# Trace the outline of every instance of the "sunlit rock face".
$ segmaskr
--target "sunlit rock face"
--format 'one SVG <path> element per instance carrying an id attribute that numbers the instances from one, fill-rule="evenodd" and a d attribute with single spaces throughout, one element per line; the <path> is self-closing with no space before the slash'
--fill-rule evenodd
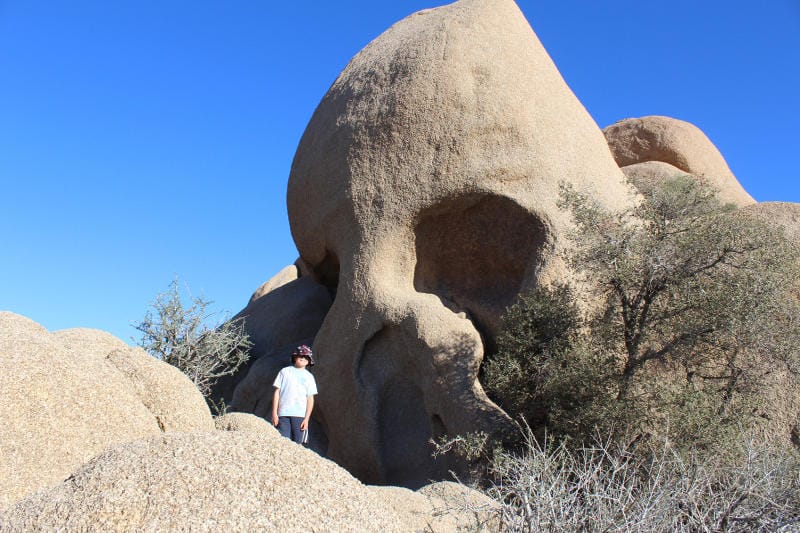
<path id="1" fill-rule="evenodd" d="M 768 435 L 779 440 L 791 442 L 800 449 L 800 382 L 797 378 L 797 363 L 775 366 L 773 362 L 766 362 L 756 350 L 745 357 L 745 364 L 756 366 L 764 370 L 764 378 L 755 394 L 760 400 L 758 409 Z M 759 223 L 782 229 L 787 240 L 796 247 L 800 247 L 800 203 L 780 202 L 760 202 L 738 210 L 738 214 Z M 800 298 L 800 279 L 793 282 L 784 288 L 797 306 Z M 783 333 L 780 319 L 775 319 L 775 332 L 779 335 Z"/>
<path id="2" fill-rule="evenodd" d="M 413 531 L 377 492 L 361 484 L 343 469 L 282 437 L 262 420 L 263 429 L 177 433 L 141 439 L 114 447 L 94 457 L 64 480 L 19 502 L 0 518 L 0 527 L 4 531 L 307 531 L 313 528 L 322 531 Z"/>
<path id="3" fill-rule="evenodd" d="M 483 494 L 459 484 L 444 482 L 430 484 L 415 493 L 404 488 L 365 486 L 338 465 L 280 436 L 277 430 L 261 418 L 249 414 L 229 413 L 215 420 L 220 431 L 176 433 L 136 440 L 104 451 L 74 471 L 69 477 L 16 503 L 0 516 L 1 531 L 104 531 L 127 532 L 152 531 L 374 531 L 398 533 L 422 531 L 445 533 L 487 525 L 488 513 L 497 504 Z"/>
<path id="4" fill-rule="evenodd" d="M 561 279 L 569 275 L 555 253 L 570 225 L 569 217 L 556 206 L 560 182 L 567 182 L 612 210 L 630 205 L 632 195 L 598 127 L 565 83 L 516 4 L 510 0 L 465 0 L 417 13 L 392 26 L 352 59 L 319 104 L 298 146 L 289 180 L 288 207 L 293 237 L 314 278 L 335 292 L 335 299 L 314 342 L 320 420 L 329 438 L 328 455 L 366 482 L 418 486 L 428 479 L 445 477 L 452 462 L 431 459 L 429 439 L 475 431 L 502 432 L 509 426 L 506 414 L 487 398 L 476 376 L 486 349 L 491 349 L 501 313 L 524 288 Z"/>
<path id="5" fill-rule="evenodd" d="M 728 166 L 720 152 L 703 132 L 691 123 L 664 116 L 648 116 L 622 120 L 607 127 L 603 130 L 616 161 L 623 170 L 637 185 L 641 183 L 646 187 L 653 182 L 679 174 L 689 174 L 708 181 L 717 190 L 722 201 L 741 206 L 751 205 L 756 201 L 744 190 Z"/>
<path id="6" fill-rule="evenodd" d="M 90 329 L 70 329 L 51 333 L 30 319 L 8 312 L 0 312 L 0 471 L 0 511 L 23 497 L 64 479 L 76 468 L 95 455 L 112 446 L 154 434 L 214 429 L 214 424 L 204 398 L 192 382 L 176 368 L 154 358 L 139 348 L 133 348 L 106 332 Z"/>

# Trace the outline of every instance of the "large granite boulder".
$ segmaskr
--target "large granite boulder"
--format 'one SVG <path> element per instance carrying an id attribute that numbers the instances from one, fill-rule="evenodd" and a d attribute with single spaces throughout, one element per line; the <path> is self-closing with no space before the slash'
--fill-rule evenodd
<path id="1" fill-rule="evenodd" d="M 50 334 L 50 338 L 67 348 L 80 351 L 88 356 L 94 356 L 100 359 L 104 358 L 110 353 L 116 350 L 126 350 L 130 346 L 120 339 L 109 333 L 104 331 L 90 328 L 71 328 L 55 331 Z"/>
<path id="2" fill-rule="evenodd" d="M 480 492 L 461 484 L 450 481 L 441 481 L 424 486 L 415 492 L 402 487 L 386 486 L 369 486 L 371 490 L 397 513 L 409 531 L 443 531 L 482 530 L 481 526 L 493 529 L 491 521 L 498 511 L 498 503 Z M 215 418 L 215 425 L 219 431 L 243 431 L 274 435 L 276 430 L 272 425 L 262 418 L 248 413 L 230 412 Z"/>
<path id="3" fill-rule="evenodd" d="M 161 431 L 189 431 L 209 429 L 211 427 L 208 408 L 195 385 L 179 370 L 154 358 L 141 349 L 131 347 L 119 339 L 104 331 L 86 328 L 73 328 L 52 332 L 51 337 L 69 349 L 104 360 L 112 365 L 127 378 L 131 389 L 155 418 Z"/>
<path id="4" fill-rule="evenodd" d="M 188 378 L 175 368 L 154 359 L 139 349 L 132 348 L 109 334 L 95 330 L 77 329 L 51 333 L 27 318 L 7 312 L 0 312 L 0 410 L 2 428 L 0 435 L 0 510 L 25 495 L 62 480 L 77 467 L 108 447 L 164 431 L 192 431 L 213 428 L 213 420 L 202 396 Z"/>
<path id="5" fill-rule="evenodd" d="M 309 277 L 301 277 L 289 282 L 250 302 L 248 306 L 237 314 L 234 319 L 242 318 L 245 322 L 245 329 L 253 345 L 250 352 L 251 362 L 280 355 L 282 367 L 290 363 L 290 352 L 299 344 L 314 338 L 322 323 L 330 307 L 332 300 L 329 290 Z"/>
<path id="6" fill-rule="evenodd" d="M 215 428 L 221 431 L 245 431 L 267 433 L 277 431 L 274 427 L 263 418 L 250 413 L 236 412 L 229 412 L 214 418 Z"/>
<path id="7" fill-rule="evenodd" d="M 410 525 L 409 531 L 498 531 L 497 518 L 499 514 L 499 504 L 482 493 L 455 482 L 441 481 L 424 486 L 418 490 L 414 491 L 401 487 L 388 486 L 372 487 L 385 501 L 389 502 L 393 510 L 399 514 L 403 522 Z"/>
<path id="8" fill-rule="evenodd" d="M 295 280 L 299 277 L 298 267 L 294 265 L 288 265 L 282 269 L 275 275 L 257 288 L 252 294 L 248 305 L 253 303 L 256 300 L 276 289 Z"/>
<path id="9" fill-rule="evenodd" d="M 327 454 L 363 480 L 417 487 L 431 479 L 444 478 L 455 464 L 431 458 L 429 440 L 444 435 L 477 431 L 502 432 L 511 426 L 505 413 L 487 398 L 477 378 L 485 349 L 492 346 L 502 312 L 524 288 L 570 276 L 556 251 L 571 223 L 568 215 L 557 207 L 560 181 L 567 182 L 612 210 L 630 206 L 633 196 L 600 130 L 566 84 L 513 0 L 462 0 L 443 7 L 419 12 L 397 23 L 358 53 L 335 81 L 313 115 L 295 154 L 288 187 L 288 207 L 292 232 L 302 258 L 314 279 L 335 293 L 335 301 L 313 343 L 318 362 L 314 370 L 320 387 L 317 413 L 331 444 Z"/>
<path id="10" fill-rule="evenodd" d="M 688 122 L 664 116 L 646 116 L 648 117 L 626 119 L 606 127 L 603 131 L 608 141 L 609 146 L 619 166 L 623 168 L 647 162 L 659 162 L 666 163 L 684 173 L 708 180 L 711 185 L 718 189 L 721 200 L 740 206 L 750 205 L 756 201 L 744 190 L 728 166 L 720 152 L 701 130 Z M 644 172 L 651 172 L 655 169 L 651 167 Z M 658 171 L 663 173 L 666 168 L 662 167 Z"/>
<path id="11" fill-rule="evenodd" d="M 796 446 L 800 447 L 800 377 L 800 357 L 795 348 L 795 359 L 792 365 L 777 365 L 773 362 L 766 362 L 757 352 L 750 355 L 749 364 L 759 366 L 759 371 L 764 374 L 764 382 L 755 392 L 761 398 L 760 413 L 766 425 L 768 434 L 784 441 L 790 438 Z M 761 202 L 739 210 L 742 216 L 751 217 L 758 222 L 783 229 L 786 238 L 795 246 L 800 247 L 800 204 L 785 202 Z M 790 301 L 800 309 L 800 278 L 785 288 Z M 776 334 L 781 335 L 785 326 L 776 320 L 774 325 Z M 795 324 L 800 320 L 800 316 L 795 316 Z"/>
<path id="12" fill-rule="evenodd" d="M 787 239 L 796 245 L 800 246 L 800 203 L 784 202 L 761 202 L 740 210 L 744 215 L 753 217 L 758 221 L 769 224 L 774 227 L 778 227 L 782 228 Z"/>
<path id="13" fill-rule="evenodd" d="M 264 423 L 264 430 L 215 431 L 198 433 L 168 434 L 135 441 L 105 451 L 80 468 L 62 483 L 20 501 L 0 518 L 0 531 L 64 530 L 71 531 L 368 531 L 454 531 L 453 524 L 469 525 L 469 515 L 455 513 L 453 518 L 443 519 L 433 515 L 434 506 L 427 495 L 411 493 L 406 499 L 387 498 L 381 489 L 364 486 L 339 466 L 281 437 Z"/>

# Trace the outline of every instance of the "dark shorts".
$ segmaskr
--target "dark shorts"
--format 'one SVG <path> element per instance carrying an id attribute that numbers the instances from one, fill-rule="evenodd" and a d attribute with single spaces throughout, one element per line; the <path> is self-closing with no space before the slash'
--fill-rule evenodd
<path id="1" fill-rule="evenodd" d="M 307 443 L 308 437 L 308 430 L 304 431 L 299 430 L 303 419 L 302 417 L 279 417 L 279 421 L 278 430 L 282 436 L 292 439 L 294 442 L 302 444 Z"/>

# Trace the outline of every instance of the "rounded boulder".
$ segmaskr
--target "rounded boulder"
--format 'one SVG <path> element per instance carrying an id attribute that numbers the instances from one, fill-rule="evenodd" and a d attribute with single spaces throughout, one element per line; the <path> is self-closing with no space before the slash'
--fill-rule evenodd
<path id="1" fill-rule="evenodd" d="M 624 119 L 607 127 L 603 130 L 612 153 L 618 165 L 623 168 L 640 163 L 657 161 L 669 164 L 683 172 L 706 180 L 717 189 L 722 200 L 740 206 L 752 205 L 756 201 L 746 192 L 732 172 L 721 153 L 706 135 L 696 126 L 688 122 L 665 116 L 648 116 L 644 117 Z"/>
<path id="2" fill-rule="evenodd" d="M 172 433 L 131 442 L 106 451 L 82 467 L 62 483 L 19 502 L 0 519 L 0 530 L 141 531 L 403 531 L 414 530 L 376 494 L 335 464 L 279 436 L 277 432 L 265 433 L 246 431 L 215 431 L 198 433 Z"/>
<path id="3" fill-rule="evenodd" d="M 31 320 L 9 312 L 0 312 L 0 410 L 3 418 L 0 436 L 0 510 L 28 494 L 62 480 L 72 471 L 108 447 L 167 430 L 182 431 L 213 428 L 213 420 L 203 398 L 188 378 L 172 367 L 126 345 L 109 334 L 95 330 L 70 330 L 53 334 Z"/>

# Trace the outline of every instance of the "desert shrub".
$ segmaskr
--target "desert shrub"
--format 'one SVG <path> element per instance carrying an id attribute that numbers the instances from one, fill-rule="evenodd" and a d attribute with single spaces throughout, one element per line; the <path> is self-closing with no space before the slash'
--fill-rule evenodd
<path id="1" fill-rule="evenodd" d="M 585 332 L 585 320 L 580 312 L 574 291 L 567 285 L 553 287 L 538 287 L 520 297 L 518 301 L 508 309 L 503 318 L 502 330 L 497 339 L 498 352 L 488 357 L 482 368 L 482 382 L 489 395 L 517 420 L 521 419 L 537 430 L 540 437 L 547 431 L 560 436 L 573 436 L 592 433 L 597 426 L 602 430 L 615 426 L 618 418 L 614 408 L 614 361 L 600 350 L 588 348 Z"/>
<path id="2" fill-rule="evenodd" d="M 211 387 L 220 377 L 233 374 L 248 358 L 248 351 L 252 345 L 245 330 L 243 319 L 214 321 L 216 315 L 207 311 L 211 301 L 189 295 L 189 305 L 185 306 L 181 297 L 178 280 L 174 279 L 168 290 L 158 295 L 142 321 L 133 325 L 142 334 L 138 344 L 153 356 L 180 369 L 192 380 L 212 407 L 220 408 L 210 400 Z"/>
<path id="3" fill-rule="evenodd" d="M 544 424 L 547 407 L 552 399 L 549 389 L 553 388 L 554 368 L 563 364 L 564 358 L 575 350 L 581 319 L 573 291 L 566 284 L 554 288 L 538 287 L 520 297 L 519 301 L 509 308 L 503 317 L 502 330 L 497 340 L 499 348 L 498 353 L 487 360 L 481 369 L 483 385 L 501 405 L 508 406 L 514 415 L 523 417 L 533 426 Z M 581 394 L 581 384 L 577 382 L 570 392 Z"/>
<path id="4" fill-rule="evenodd" d="M 796 372 L 800 334 L 797 301 L 789 288 L 797 278 L 797 251 L 777 229 L 739 215 L 732 206 L 721 205 L 712 189 L 692 178 L 683 176 L 655 187 L 642 204 L 619 214 L 602 209 L 587 197 L 564 186 L 560 205 L 572 214 L 577 227 L 564 260 L 571 265 L 589 301 L 580 301 L 568 286 L 540 287 L 523 297 L 505 313 L 497 353 L 486 357 L 481 379 L 488 393 L 513 417 L 525 417 L 540 437 L 546 432 L 557 439 L 568 438 L 578 447 L 597 431 L 614 439 L 638 439 L 654 434 L 670 438 L 674 446 L 713 453 L 725 451 L 741 427 L 760 422 L 759 391 L 768 375 L 778 367 Z"/>
<path id="5" fill-rule="evenodd" d="M 797 249 L 786 240 L 781 230 L 736 214 L 733 206 L 721 204 L 714 189 L 688 175 L 659 183 L 636 208 L 620 213 L 611 213 L 568 187 L 562 188 L 561 205 L 570 211 L 577 227 L 571 238 L 575 245 L 565 258 L 593 291 L 597 306 L 589 322 L 594 343 L 617 355 L 621 369 L 617 399 L 644 392 L 636 377 L 658 365 L 681 375 L 693 391 L 719 390 L 721 415 L 731 405 L 736 393 L 757 384 L 766 368 L 773 365 L 787 365 L 794 357 L 800 336 L 794 316 L 797 308 L 788 289 L 797 277 Z M 784 339 L 776 340 L 776 327 L 783 323 L 788 327 L 780 332 Z M 757 354 L 758 364 L 749 364 L 751 354 Z"/>
<path id="6" fill-rule="evenodd" d="M 800 526 L 800 459 L 796 451 L 773 447 L 751 436 L 745 436 L 740 440 L 741 450 L 735 463 L 718 462 L 706 455 L 692 456 L 675 449 L 669 440 L 659 439 L 634 445 L 619 445 L 610 440 L 596 439 L 593 445 L 573 448 L 562 442 L 538 441 L 531 432 L 526 432 L 523 449 L 514 453 L 498 452 L 492 461 L 493 481 L 484 491 L 498 503 L 497 507 L 480 509 L 494 515 L 489 519 L 499 530 L 524 532 L 603 531 L 627 532 L 680 531 L 771 531 Z"/>

